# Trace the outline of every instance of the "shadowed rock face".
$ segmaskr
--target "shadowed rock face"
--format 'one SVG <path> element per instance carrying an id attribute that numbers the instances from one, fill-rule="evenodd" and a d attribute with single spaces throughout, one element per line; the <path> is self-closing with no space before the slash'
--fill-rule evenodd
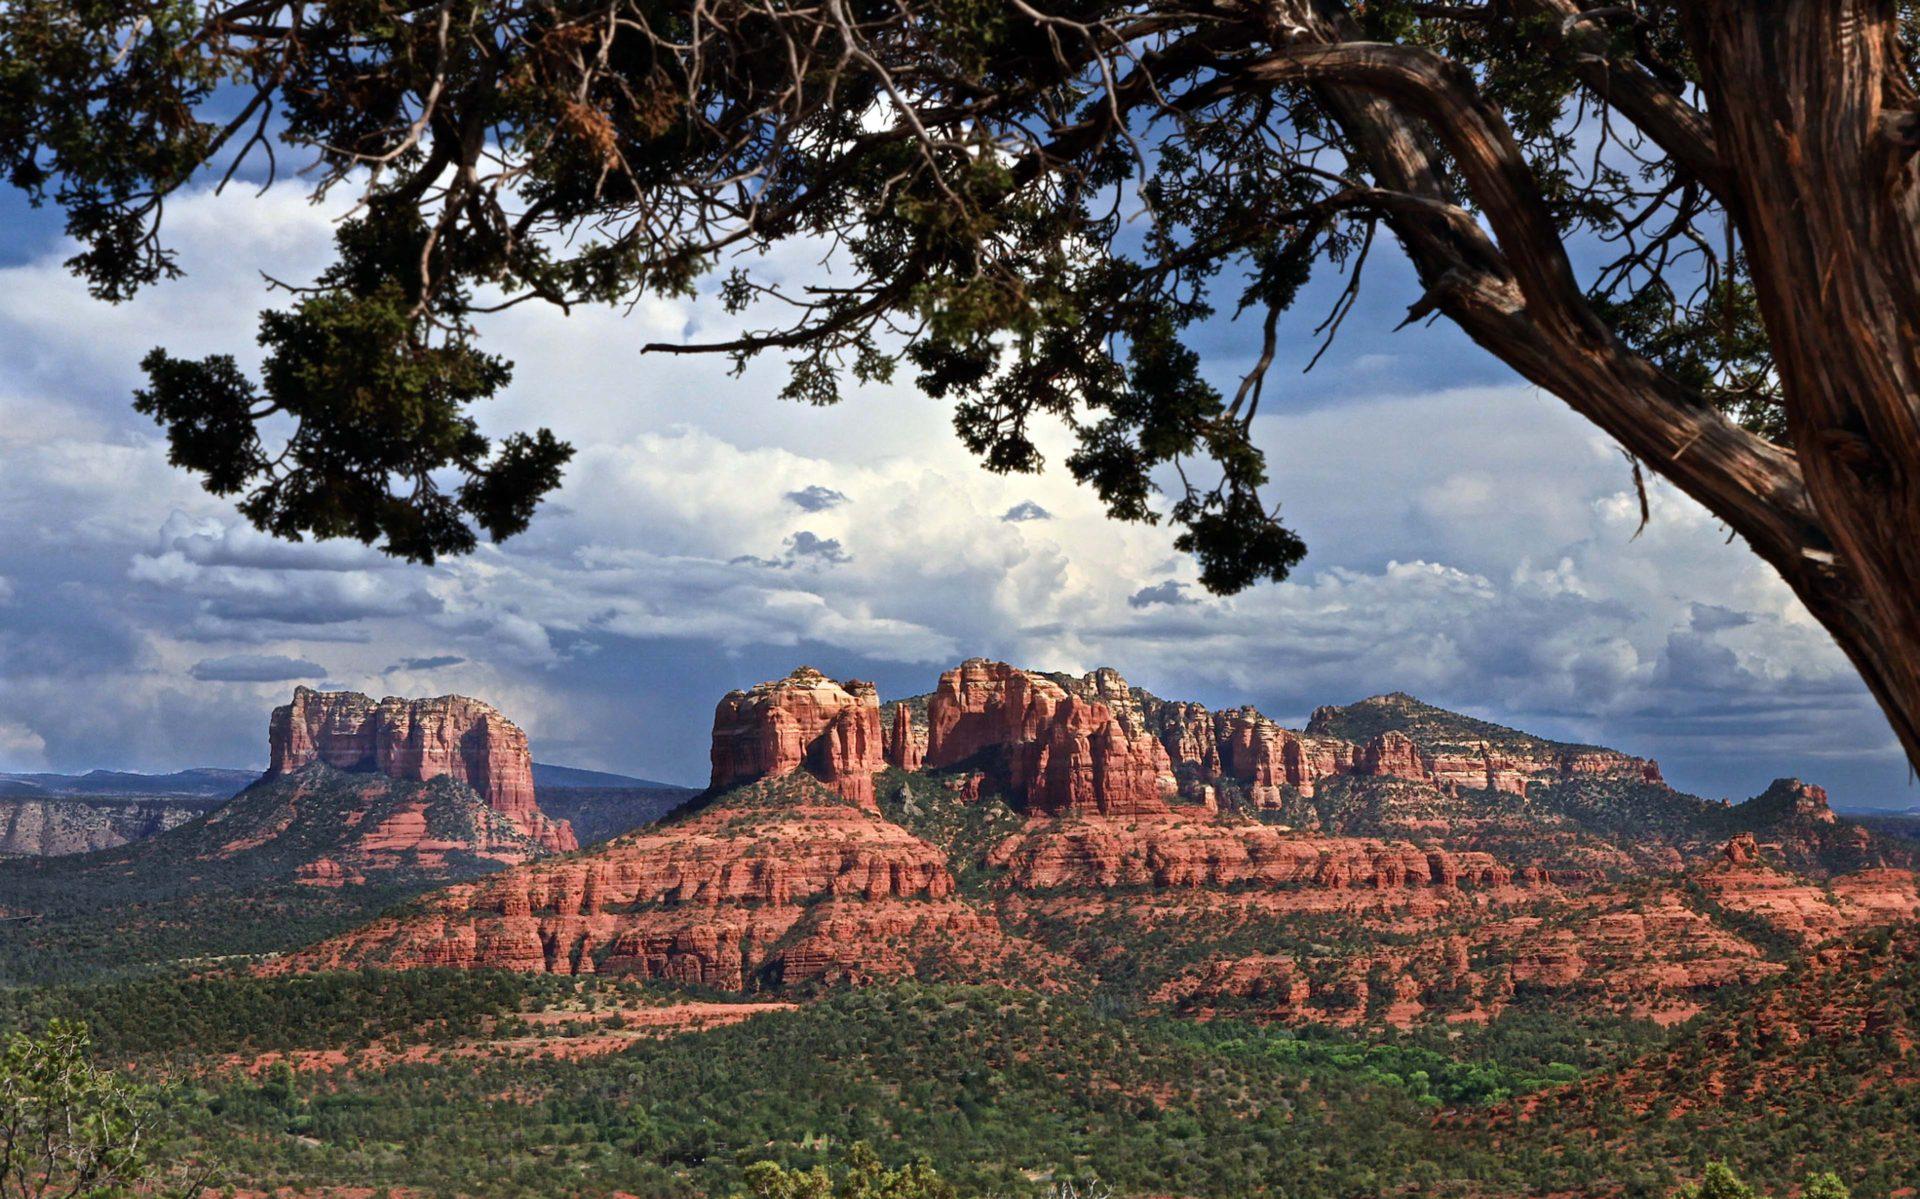
<path id="1" fill-rule="evenodd" d="M 885 756 L 888 764 L 899 769 L 913 771 L 923 768 L 926 751 L 926 729 L 914 723 L 912 711 L 906 704 L 894 706 L 893 716 L 886 735 Z"/>
<path id="2" fill-rule="evenodd" d="M 320 692 L 299 686 L 291 703 L 274 710 L 270 725 L 270 778 L 289 774 L 314 761 L 348 772 L 377 772 L 396 779 L 427 781 L 444 776 L 469 785 L 486 802 L 546 849 L 562 852 L 578 848 L 573 832 L 564 821 L 552 821 L 541 813 L 535 798 L 526 734 L 489 705 L 462 695 L 410 700 L 391 696 L 377 701 L 355 692 Z"/>

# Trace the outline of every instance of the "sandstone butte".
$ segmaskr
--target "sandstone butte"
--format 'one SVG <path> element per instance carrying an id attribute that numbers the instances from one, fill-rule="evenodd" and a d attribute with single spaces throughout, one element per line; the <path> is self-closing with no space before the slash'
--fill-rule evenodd
<path id="1" fill-rule="evenodd" d="M 1184 789 L 1198 801 L 1209 782 L 1228 778 L 1248 785 L 1256 805 L 1278 807 L 1284 788 L 1311 797 L 1319 782 L 1340 775 L 1403 778 L 1451 790 L 1484 788 L 1524 796 L 1529 780 L 1589 776 L 1661 781 L 1657 763 L 1607 751 L 1573 747 L 1518 749 L 1479 743 L 1431 751 L 1392 729 L 1361 743 L 1285 729 L 1249 707 L 1213 713 L 1196 704 L 1171 703 L 1136 692 L 1111 668 L 1076 678 L 1023 670 L 1004 663 L 974 658 L 944 673 L 924 703 L 924 724 L 904 702 L 885 716 L 874 684 L 856 680 L 839 683 L 808 667 L 721 699 L 713 722 L 712 788 L 805 770 L 857 804 L 874 808 L 872 776 L 883 768 L 945 770 L 991 754 L 1005 770 L 1014 794 L 1031 812 L 1118 817 L 1166 812 Z"/>
<path id="2" fill-rule="evenodd" d="M 886 766 L 877 689 L 872 683 L 860 681 L 836 682 L 804 666 L 784 679 L 759 684 L 749 690 L 731 692 L 721 700 L 715 712 L 711 750 L 711 788 L 718 789 L 763 778 L 778 778 L 803 768 L 858 806 L 877 811 L 872 775 Z"/>
<path id="3" fill-rule="evenodd" d="M 632 974 L 741 990 L 911 975 L 1061 988 L 1085 986 L 1113 965 L 1115 927 L 1159 945 L 1167 961 L 1135 964 L 1161 1009 L 1340 1023 L 1483 1019 L 1528 993 L 1558 993 L 1668 1021 L 1692 1014 L 1712 989 L 1777 973 L 1782 964 L 1717 911 L 1744 914 L 1799 942 L 1920 913 L 1914 872 L 1882 865 L 1809 878 L 1784 866 L 1833 849 L 1859 850 L 1818 789 L 1783 781 L 1756 802 L 1770 839 L 1728 838 L 1735 810 L 1670 791 L 1654 762 L 1593 747 L 1563 745 L 1457 718 L 1398 695 L 1316 713 L 1305 731 L 1286 730 L 1249 707 L 1216 712 L 1138 692 L 1110 669 L 1075 678 L 974 659 L 944 673 L 931 694 L 883 706 L 872 683 L 835 681 L 810 668 L 724 697 L 714 713 L 711 791 L 675 816 L 579 855 L 529 864 L 432 894 L 409 910 L 282 960 L 276 970 L 376 964 Z M 1608 833 L 1548 804 L 1558 788 L 1623 788 L 1685 816 L 1676 829 Z M 905 821 L 923 802 L 948 804 L 955 819 L 1005 813 L 982 848 L 953 854 L 885 815 Z M 1342 802 L 1365 800 L 1367 832 L 1292 818 L 1337 781 Z M 1378 727 L 1383 712 L 1401 725 L 1350 740 L 1340 730 Z M 1419 723 L 1433 714 L 1454 720 L 1436 731 Z M 957 869 L 987 880 L 960 887 Z"/>
<path id="4" fill-rule="evenodd" d="M 409 700 L 391 696 L 377 701 L 356 692 L 323 692 L 297 686 L 291 702 L 272 711 L 268 779 L 287 775 L 314 761 L 348 772 L 376 772 L 393 778 L 425 782 L 444 775 L 469 786 L 491 807 L 547 851 L 566 852 L 579 848 L 570 824 L 545 817 L 536 803 L 527 738 L 523 731 L 488 704 L 461 695 Z"/>
<path id="5" fill-rule="evenodd" d="M 276 970 L 374 964 L 405 967 L 495 968 L 566 974 L 604 973 L 673 980 L 738 991 L 762 982 L 863 981 L 916 972 L 919 957 L 934 950 L 970 977 L 1010 981 L 1050 956 L 1003 933 L 991 915 L 958 899 L 944 853 L 899 826 L 807 779 L 753 783 L 726 804 L 714 804 L 613 840 L 589 852 L 546 861 L 432 893 L 403 915 L 374 923 L 275 964 Z"/>

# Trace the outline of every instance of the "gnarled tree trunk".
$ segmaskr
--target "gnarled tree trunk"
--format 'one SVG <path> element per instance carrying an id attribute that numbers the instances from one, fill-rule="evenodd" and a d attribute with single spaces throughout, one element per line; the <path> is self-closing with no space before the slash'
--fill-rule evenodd
<path id="1" fill-rule="evenodd" d="M 1523 376 L 1560 397 L 1723 520 L 1776 569 L 1854 663 L 1885 712 L 1910 761 L 1920 768 L 1920 301 L 1920 206 L 1913 153 L 1920 148 L 1920 111 L 1898 55 L 1895 5 L 1867 0 L 1702 0 L 1688 7 L 1691 40 L 1706 78 L 1704 115 L 1582 37 L 1599 36 L 1575 0 L 1508 0 L 1516 11 L 1556 24 L 1575 69 L 1730 213 L 1748 255 L 1784 392 L 1792 451 L 1746 431 L 1618 339 L 1582 293 L 1563 245 L 1504 117 L 1454 64 L 1418 48 L 1364 44 L 1338 0 L 1276 0 L 1292 44 L 1254 69 L 1266 81 L 1312 84 L 1393 201 L 1379 210 L 1411 257 L 1428 291 L 1413 313 L 1439 311 Z M 1467 181 L 1485 226 L 1454 207 L 1440 179 L 1448 157 Z"/>
<path id="2" fill-rule="evenodd" d="M 1810 497 L 1834 548 L 1843 593 L 1809 598 L 1809 607 L 1832 631 L 1880 700 L 1912 759 L 1920 762 L 1920 190 L 1916 190 L 1916 99 L 1898 54 L 1896 5 L 1858 0 L 1715 0 L 1690 6 L 1690 31 L 1720 152 L 1741 186 L 1741 202 L 1733 208 L 1781 375 L 1791 436 Z"/>

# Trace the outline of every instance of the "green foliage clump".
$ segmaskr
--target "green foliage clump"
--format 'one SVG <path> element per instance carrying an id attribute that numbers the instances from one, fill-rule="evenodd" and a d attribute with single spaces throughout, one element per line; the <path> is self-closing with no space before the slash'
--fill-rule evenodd
<path id="1" fill-rule="evenodd" d="M 1754 1188 L 1742 1181 L 1725 1161 L 1715 1161 L 1708 1165 L 1699 1182 L 1681 1188 L 1675 1199 L 1767 1199 Z M 1833 1172 L 1822 1172 L 1807 1177 L 1800 1191 L 1801 1199 L 1850 1199 L 1850 1190 Z"/>
<path id="2" fill-rule="evenodd" d="M 738 1199 L 864 1199 L 957 1199 L 957 1192 L 925 1160 L 889 1170 L 866 1143 L 858 1141 L 848 1149 L 844 1162 L 831 1169 L 823 1163 L 804 1170 L 786 1167 L 771 1161 L 753 1163 L 745 1169 L 746 1190 Z"/>
<path id="3" fill-rule="evenodd" d="M 136 1058 L 187 1061 L 232 1054 L 304 1048 L 353 1049 L 399 1033 L 425 1044 L 471 1033 L 486 1023 L 573 990 L 573 980 L 495 971 L 432 970 L 331 972 L 269 978 L 250 975 L 170 976 L 0 991 L 0 1027 L 33 1031 L 56 1028 L 66 1019 L 79 1019 L 98 1031 L 93 1040 L 100 1052 L 121 1060 Z"/>
<path id="4" fill-rule="evenodd" d="M 990 783 L 977 801 L 966 802 L 954 788 L 963 781 L 962 775 L 899 771 L 891 768 L 875 776 L 875 786 L 882 814 L 945 851 L 957 884 L 964 893 L 978 893 L 995 876 L 984 860 L 990 848 L 1022 828 L 1023 820 Z"/>
<path id="5" fill-rule="evenodd" d="M 86 1025 L 55 1019 L 40 1036 L 10 1035 L 0 1056 L 0 1196 L 17 1199 L 63 1196 L 67 1199 L 100 1199 L 137 1193 L 162 1193 L 163 1174 L 153 1140 L 158 1111 L 152 1093 L 95 1065 Z"/>

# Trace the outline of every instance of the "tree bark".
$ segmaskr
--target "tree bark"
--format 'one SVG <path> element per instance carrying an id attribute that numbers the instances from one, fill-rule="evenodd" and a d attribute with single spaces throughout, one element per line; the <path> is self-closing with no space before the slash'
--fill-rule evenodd
<path id="1" fill-rule="evenodd" d="M 1711 104 L 1705 117 L 1589 52 L 1577 67 L 1590 87 L 1626 99 L 1625 109 L 1732 213 L 1749 254 L 1785 391 L 1794 451 L 1747 432 L 1619 340 L 1588 303 L 1502 113 L 1479 94 L 1469 74 L 1421 48 L 1361 43 L 1338 0 L 1275 0 L 1294 43 L 1250 72 L 1261 79 L 1314 86 L 1379 184 L 1445 206 L 1442 157 L 1454 161 L 1488 227 L 1384 213 L 1429 290 L 1412 314 L 1438 310 L 1521 375 L 1561 398 L 1730 525 L 1777 571 L 1859 670 L 1916 768 L 1920 768 L 1920 568 L 1911 543 L 1920 529 L 1920 343 L 1913 151 L 1920 146 L 1920 116 L 1897 57 L 1892 4 L 1861 0 L 1705 0 L 1689 14 Z M 1574 11 L 1567 0 L 1525 0 L 1536 16 Z"/>
<path id="2" fill-rule="evenodd" d="M 1715 140 L 1742 192 L 1734 213 L 1779 369 L 1792 440 L 1814 508 L 1831 541 L 1848 593 L 1808 604 L 1856 665 L 1886 712 L 1913 763 L 1920 764 L 1920 219 L 1911 133 L 1915 96 L 1898 53 L 1895 4 L 1862 0 L 1709 0 L 1689 7 L 1689 37 L 1701 70 Z"/>

